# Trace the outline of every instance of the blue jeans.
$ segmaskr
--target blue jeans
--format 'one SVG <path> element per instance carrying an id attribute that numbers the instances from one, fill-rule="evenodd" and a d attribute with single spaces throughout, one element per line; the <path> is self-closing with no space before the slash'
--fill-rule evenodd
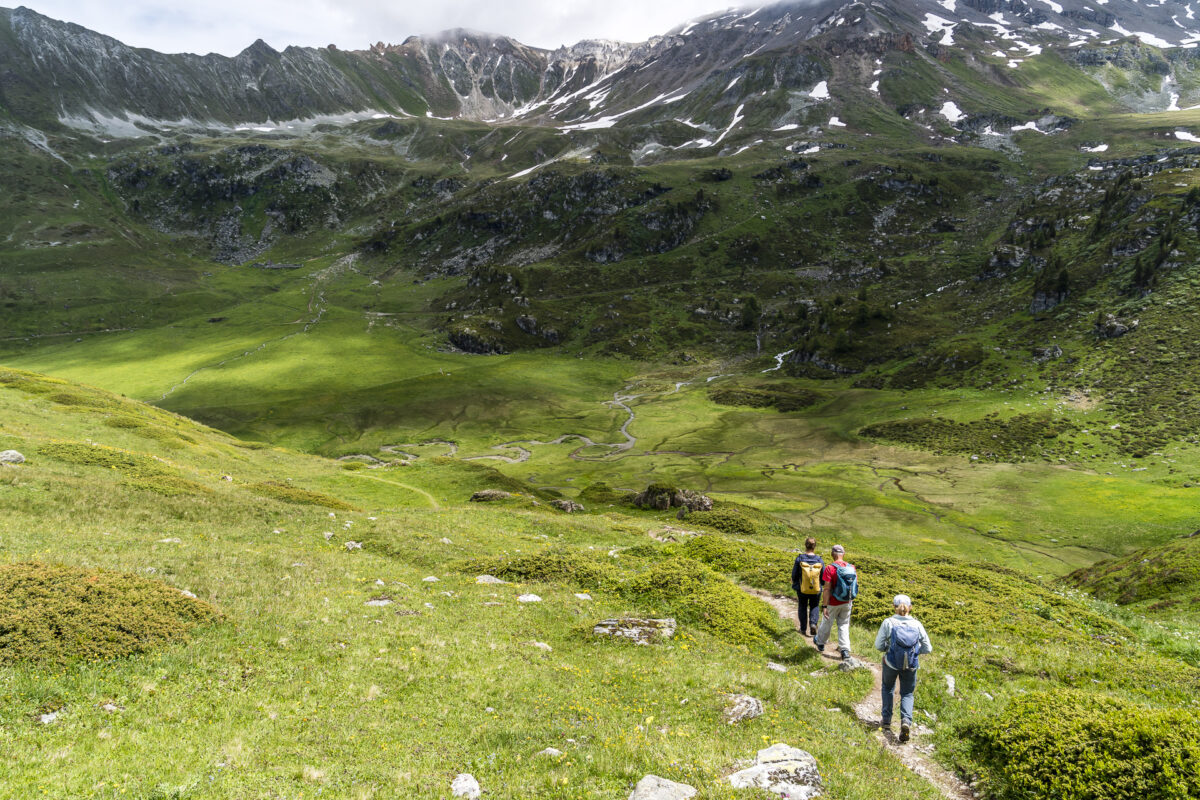
<path id="1" fill-rule="evenodd" d="M 798 600 L 798 615 L 801 633 L 808 632 L 815 635 L 819 624 L 819 612 L 820 594 L 806 594 L 797 592 Z"/>
<path id="2" fill-rule="evenodd" d="M 914 694 L 917 677 L 917 670 L 897 670 L 892 668 L 885 659 L 882 666 L 882 723 L 886 726 L 891 724 L 893 712 L 893 692 L 898 678 L 901 698 L 900 705 L 901 723 L 911 725 L 914 705 Z"/>

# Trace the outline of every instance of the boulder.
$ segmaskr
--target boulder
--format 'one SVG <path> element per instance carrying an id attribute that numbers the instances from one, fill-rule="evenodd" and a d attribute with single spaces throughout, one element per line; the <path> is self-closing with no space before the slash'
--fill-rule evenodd
<path id="1" fill-rule="evenodd" d="M 710 497 L 694 491 L 686 489 L 678 489 L 671 486 L 655 483 L 633 497 L 633 504 L 640 508 L 650 508 L 660 510 L 666 510 L 672 508 L 682 508 L 688 511 L 710 511 L 714 505 Z"/>
<path id="2" fill-rule="evenodd" d="M 1119 318 L 1111 314 L 1105 314 L 1102 319 L 1097 320 L 1094 327 L 1094 334 L 1101 339 L 1109 339 L 1121 337 L 1136 329 L 1140 321 Z"/>
<path id="3" fill-rule="evenodd" d="M 1059 345 L 1052 345 L 1043 347 L 1034 347 L 1032 353 L 1034 363 L 1044 363 L 1050 360 L 1061 358 L 1064 353 Z"/>
<path id="4" fill-rule="evenodd" d="M 575 513 L 585 511 L 584 506 L 574 501 L 566 499 L 558 499 L 551 502 L 551 505 L 556 508 L 567 513 Z"/>
<path id="5" fill-rule="evenodd" d="M 674 618 L 657 619 L 639 618 L 615 618 L 598 621 L 594 626 L 593 634 L 629 639 L 640 644 L 648 644 L 655 641 L 672 638 L 676 629 L 676 622 Z"/>
<path id="6" fill-rule="evenodd" d="M 640 780 L 628 800 L 687 800 L 695 796 L 697 792 L 695 788 L 687 784 L 679 783 L 654 775 L 646 775 Z"/>
<path id="7" fill-rule="evenodd" d="M 729 784 L 735 788 L 757 788 L 767 791 L 783 800 L 807 800 L 822 795 L 823 787 L 815 758 L 806 751 L 781 743 L 759 751 L 753 766 L 728 776 Z"/>
<path id="8" fill-rule="evenodd" d="M 540 757 L 557 758 L 562 756 L 564 752 L 552 747 L 548 747 L 535 754 Z"/>
<path id="9" fill-rule="evenodd" d="M 728 695 L 728 703 L 722 716 L 726 723 L 732 725 L 761 716 L 764 712 L 762 701 L 757 698 L 743 694 Z"/>
<path id="10" fill-rule="evenodd" d="M 6 450 L 0 453 L 0 464 L 21 464 L 25 462 L 25 457 L 19 452 L 15 450 Z"/>
<path id="11" fill-rule="evenodd" d="M 478 782 L 472 775 L 465 773 L 461 773 L 456 776 L 451 784 L 451 788 L 452 794 L 456 797 L 463 797 L 469 800 L 476 800 L 482 795 L 482 790 Z"/>
<path id="12" fill-rule="evenodd" d="M 470 498 L 470 502 L 491 502 L 503 500 L 511 498 L 512 494 L 506 491 L 495 489 L 485 489 L 475 492 Z"/>
<path id="13" fill-rule="evenodd" d="M 494 585 L 505 584 L 506 582 L 492 575 L 481 575 L 476 578 L 475 583 L 485 585 Z"/>
<path id="14" fill-rule="evenodd" d="M 542 602 L 542 598 L 535 594 L 522 594 L 516 599 L 521 603 L 535 603 Z"/>

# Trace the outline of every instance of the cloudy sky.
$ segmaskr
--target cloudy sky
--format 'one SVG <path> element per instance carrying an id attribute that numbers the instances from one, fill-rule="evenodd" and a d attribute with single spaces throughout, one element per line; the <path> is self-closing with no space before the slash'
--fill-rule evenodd
<path id="1" fill-rule="evenodd" d="M 590 37 L 639 41 L 666 31 L 692 18 L 736 6 L 762 5 L 762 0 L 499 0 L 209 0 L 24 0 L 3 5 L 13 7 L 23 4 L 47 16 L 80 24 L 132 45 L 167 52 L 220 53 L 231 56 L 260 37 L 278 50 L 288 45 L 321 46 L 332 43 L 346 49 L 361 49 L 377 41 L 398 43 L 410 35 L 458 27 L 508 35 L 529 45 L 551 48 Z"/>

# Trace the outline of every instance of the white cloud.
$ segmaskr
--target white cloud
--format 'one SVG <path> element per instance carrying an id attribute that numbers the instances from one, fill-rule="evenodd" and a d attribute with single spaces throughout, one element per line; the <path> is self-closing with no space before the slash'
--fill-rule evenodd
<path id="1" fill-rule="evenodd" d="M 45 16 L 76 23 L 132 45 L 167 52 L 182 52 L 235 54 L 260 37 L 279 50 L 289 45 L 322 46 L 333 43 L 344 49 L 364 49 L 376 41 L 398 44 L 411 35 L 428 34 L 455 27 L 506 35 L 528 45 L 546 48 L 572 44 L 584 38 L 604 38 L 635 42 L 666 32 L 693 18 L 728 10 L 729 0 L 662 0 L 653 4 L 638 0 L 613 0 L 601 4 L 590 0 L 446 0 L 440 3 L 380 3 L 376 0 L 212 0 L 202 3 L 180 0 L 32 0 L 31 7 Z M 746 0 L 746 8 L 764 4 L 766 0 Z"/>

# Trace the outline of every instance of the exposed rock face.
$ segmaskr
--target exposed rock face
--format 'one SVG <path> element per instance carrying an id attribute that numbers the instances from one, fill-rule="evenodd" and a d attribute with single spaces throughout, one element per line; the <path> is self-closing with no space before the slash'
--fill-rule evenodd
<path id="1" fill-rule="evenodd" d="M 506 491 L 495 489 L 485 489 L 474 492 L 469 500 L 472 502 L 493 502 L 511 498 L 512 494 Z"/>
<path id="2" fill-rule="evenodd" d="M 685 508 L 689 511 L 708 511 L 712 509 L 712 500 L 707 496 L 691 490 L 683 489 L 657 484 L 652 484 L 633 498 L 633 504 L 641 508 L 651 508 L 661 510 L 666 510 L 673 507 L 680 507 Z"/>
<path id="3" fill-rule="evenodd" d="M 1030 305 L 1030 313 L 1036 313 L 1050 311 L 1066 300 L 1068 296 L 1066 292 L 1052 291 L 1036 291 Z"/>
<path id="4" fill-rule="evenodd" d="M 1139 321 L 1119 318 L 1111 314 L 1105 314 L 1103 320 L 1098 321 L 1094 328 L 1094 332 L 1097 337 L 1103 339 L 1109 339 L 1121 337 L 1134 330 L 1138 327 Z"/>
<path id="5" fill-rule="evenodd" d="M 808 800 L 823 794 L 823 786 L 815 758 L 807 752 L 781 743 L 757 752 L 755 765 L 730 775 L 728 779 L 733 788 L 760 788 L 786 800 Z"/>
<path id="6" fill-rule="evenodd" d="M 565 499 L 560 499 L 552 501 L 551 505 L 556 508 L 567 513 L 573 513 L 582 512 L 586 509 L 582 505 L 574 501 Z"/>
<path id="7" fill-rule="evenodd" d="M 450 342 L 456 347 L 466 352 L 483 355 L 493 355 L 506 353 L 503 344 L 470 327 L 452 329 L 448 335 Z"/>
<path id="8" fill-rule="evenodd" d="M 1057 345 L 1033 348 L 1033 361 L 1036 363 L 1043 363 L 1050 360 L 1061 358 L 1063 354 L 1061 347 Z"/>
<path id="9" fill-rule="evenodd" d="M 688 800 L 696 795 L 697 790 L 690 785 L 679 783 L 654 775 L 647 775 L 640 780 L 628 800 Z"/>
<path id="10" fill-rule="evenodd" d="M 593 634 L 610 636 L 629 639 L 639 644 L 648 644 L 653 642 L 672 638 L 676 630 L 676 622 L 674 618 L 655 619 L 641 618 L 616 618 L 598 621 L 593 628 Z"/>
<path id="11" fill-rule="evenodd" d="M 731 725 L 761 716 L 764 712 L 762 701 L 749 695 L 742 694 L 728 695 L 729 702 L 722 715 L 725 722 Z"/>
<path id="12" fill-rule="evenodd" d="M 0 464 L 21 464 L 25 462 L 25 457 L 19 452 L 15 450 L 7 450 L 0 453 Z"/>

